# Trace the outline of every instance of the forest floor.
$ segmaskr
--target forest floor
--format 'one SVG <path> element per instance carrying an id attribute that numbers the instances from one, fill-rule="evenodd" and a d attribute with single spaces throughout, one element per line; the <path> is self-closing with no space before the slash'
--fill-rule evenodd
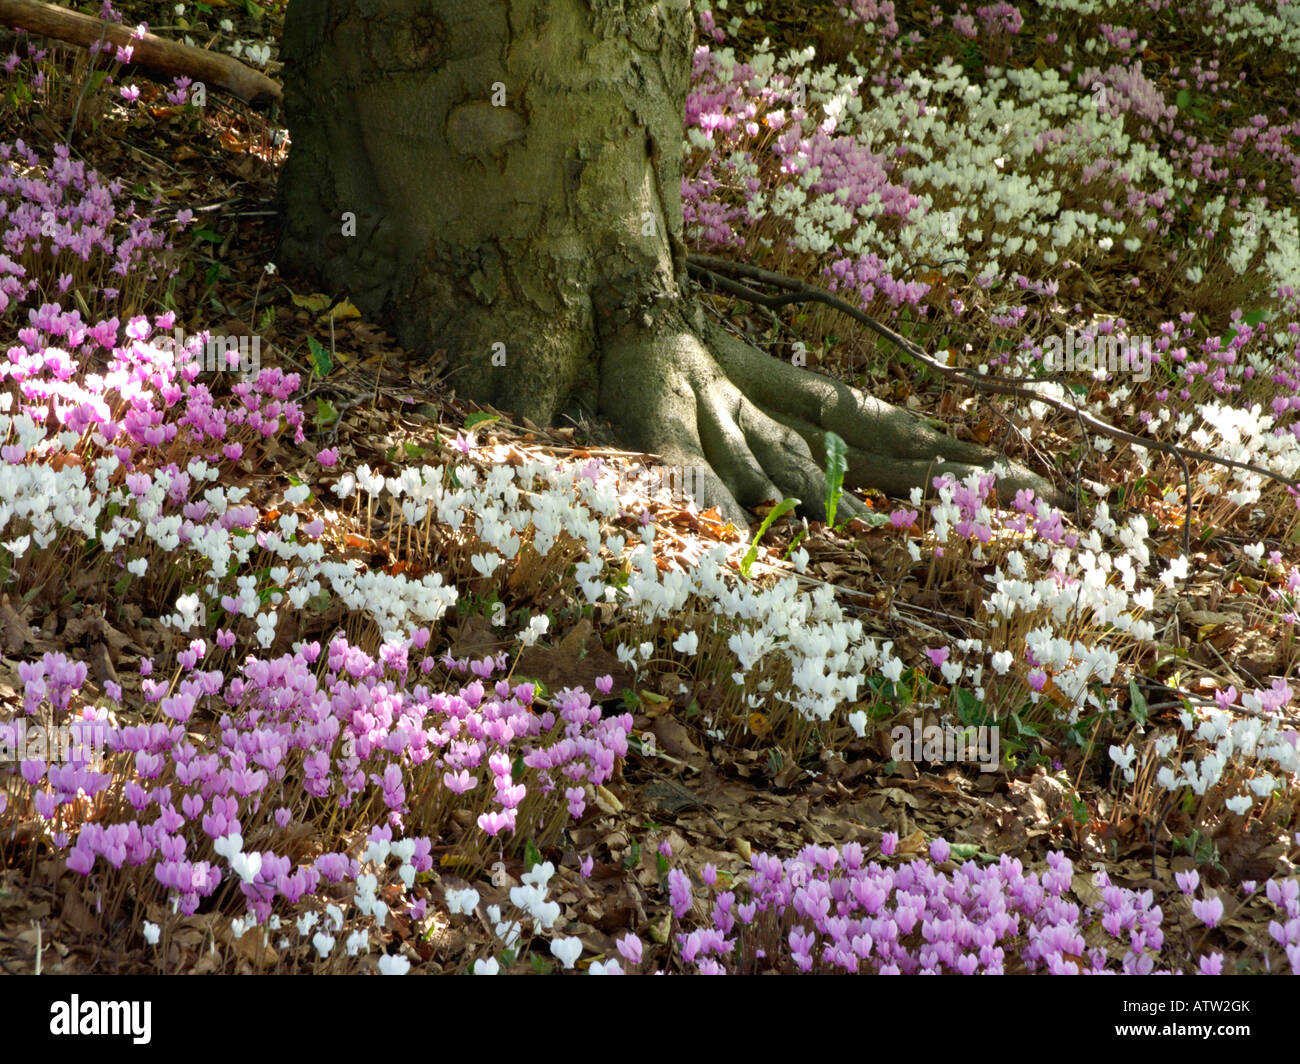
<path id="1" fill-rule="evenodd" d="M 989 628 L 984 578 L 992 565 L 914 567 L 899 529 L 885 519 L 899 502 L 866 498 L 883 520 L 837 527 L 781 521 L 764 535 L 752 568 L 742 561 L 752 536 L 670 494 L 627 489 L 603 531 L 634 541 L 652 527 L 657 572 L 690 574 L 711 546 L 725 547 L 730 568 L 763 589 L 792 576 L 804 594 L 830 588 L 844 614 L 914 667 L 911 688 L 875 686 L 872 719 L 860 737 L 841 723 L 790 749 L 761 711 L 748 714 L 742 735 L 708 726 L 729 702 L 727 672 L 686 670 L 664 650 L 682 631 L 668 618 L 648 667 L 634 670 L 616 648 L 631 629 L 615 608 L 586 605 L 572 581 L 464 595 L 434 630 L 433 649 L 471 660 L 509 651 L 513 681 L 536 680 L 542 692 L 584 687 L 610 716 L 631 713 L 633 741 L 609 780 L 590 792 L 586 812 L 546 846 L 466 852 L 473 825 L 452 816 L 432 849 L 433 872 L 420 874 L 421 919 L 397 909 L 370 941 L 427 972 L 458 972 L 493 954 L 525 970 L 550 970 L 550 954 L 501 951 L 486 906 L 503 905 L 539 857 L 556 866 L 549 888 L 567 934 L 582 940 L 584 960 L 618 958 L 617 938 L 630 932 L 647 940 L 646 967 L 684 971 L 671 939 L 666 862 L 742 883 L 756 852 L 791 858 L 806 847 L 860 844 L 875 857 L 892 836 L 895 861 L 934 856 L 933 839 L 948 840 L 958 857 L 989 864 L 1006 854 L 1041 872 L 1052 850 L 1073 858 L 1068 895 L 1089 910 L 1104 905 L 1094 870 L 1133 892 L 1149 891 L 1164 913 L 1164 946 L 1153 953 L 1157 965 L 1181 968 L 1209 949 L 1244 971 L 1279 970 L 1286 962 L 1273 907 L 1252 884 L 1293 877 L 1300 855 L 1295 776 L 1285 777 L 1249 819 L 1124 781 L 1104 751 L 1175 729 L 1191 695 L 1263 688 L 1294 675 L 1294 642 L 1268 590 L 1288 591 L 1288 574 L 1300 559 L 1294 514 L 1240 512 L 1221 527 L 1195 511 L 1192 575 L 1145 614 L 1161 634 L 1106 688 L 1114 709 L 1066 730 L 1004 717 L 1002 738 L 1014 752 L 989 773 L 971 764 L 897 760 L 892 729 L 937 715 L 907 702 L 950 693 L 926 653 Z M 420 579 L 436 567 L 405 541 L 395 509 L 379 514 L 335 500 L 340 473 L 363 466 L 388 478 L 424 461 L 489 471 L 546 456 L 629 474 L 649 463 L 619 450 L 605 426 L 540 427 L 458 399 L 439 362 L 400 349 L 382 327 L 326 294 L 304 291 L 272 269 L 277 239 L 273 192 L 285 150 L 275 123 L 211 91 L 202 110 L 167 102 L 167 88 L 128 72 L 140 93 L 130 107 L 112 98 L 73 141 L 73 156 L 137 197 L 140 210 L 163 222 L 192 211 L 165 304 L 181 327 L 260 339 L 262 364 L 299 374 L 307 444 L 273 435 L 223 473 L 222 486 L 244 488 L 265 532 L 285 510 L 285 487 L 305 484 L 324 519 L 326 553 L 371 572 Z M 231 896 L 176 923 L 162 953 L 139 936 L 141 921 L 166 922 L 164 901 L 124 897 L 71 870 L 35 815 L 23 815 L 0 853 L 0 969 L 103 973 L 321 970 L 313 955 L 261 947 L 232 931 L 240 899 Z M 161 610 L 57 568 L 0 606 L 0 701 L 21 708 L 26 683 L 18 666 L 54 653 L 90 662 L 89 693 L 121 687 L 121 722 L 146 721 L 140 661 L 172 661 L 189 641 L 158 622 Z M 829 314 L 788 309 L 773 323 L 746 306 L 707 296 L 714 311 L 761 342 L 804 337 L 818 368 L 939 419 L 957 436 L 1000 444 L 1028 463 L 1083 451 L 1068 417 L 1044 416 L 1031 433 L 1014 430 L 1004 409 L 890 359 Z M 1123 511 L 1144 517 L 1154 566 L 1183 555 L 1184 508 L 1177 462 L 1093 452 L 1080 459 L 1079 480 L 1131 479 Z M 781 1 L 745 18 L 733 37 L 739 52 L 768 36 L 777 50 L 817 43 L 828 56 L 847 51 L 833 5 Z M 282 7 L 188 4 L 195 37 L 277 47 Z M 20 139 L 45 160 L 67 139 L 66 116 L 50 105 L 0 108 L 0 143 Z M 267 654 L 288 653 L 293 643 L 374 632 L 338 601 L 279 628 Z M 1193 871 L 1227 903 L 1227 913 L 1206 928 L 1174 875 Z M 545 612 L 550 628 L 524 651 L 491 620 L 499 604 L 511 618 Z M 1090 274 L 1092 306 L 1124 306 L 1127 279 Z M 131 2 L 126 20 L 173 27 L 179 6 Z M 445 894 L 473 888 L 482 902 L 469 922 L 446 917 Z M 76 49 L 56 50 L 46 69 L 76 86 L 85 66 Z M 1278 552 L 1271 565 L 1252 570 L 1241 548 L 1257 541 Z M 1118 964 L 1124 953 L 1096 927 L 1084 937 Z M 352 830 L 327 845 L 361 853 L 365 833 Z M 796 537 L 808 560 L 797 573 L 787 555 Z M 1018 63 L 1034 63 L 1027 33 L 1016 42 Z M 957 277 L 933 275 L 934 287 L 957 293 Z M 1156 68 L 1167 60 L 1171 42 L 1153 41 Z M 795 271 L 799 256 L 755 264 Z M 1276 710 L 1285 728 L 1297 727 L 1291 703 Z M 362 961 L 339 960 L 328 971 L 363 970 Z M 10 815 L 23 784 L 11 777 Z M 316 455 L 337 450 L 328 468 Z"/>

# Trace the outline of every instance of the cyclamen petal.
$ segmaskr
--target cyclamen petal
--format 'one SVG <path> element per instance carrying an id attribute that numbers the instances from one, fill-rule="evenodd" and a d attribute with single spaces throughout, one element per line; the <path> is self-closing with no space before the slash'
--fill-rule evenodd
<path id="1" fill-rule="evenodd" d="M 582 952 L 582 944 L 580 939 L 575 937 L 552 939 L 550 948 L 553 955 L 559 960 L 565 969 L 571 969 Z"/>
<path id="2" fill-rule="evenodd" d="M 408 973 L 410 968 L 410 961 L 406 957 L 398 955 L 383 955 L 378 962 L 378 968 L 381 975 L 404 975 Z"/>
<path id="3" fill-rule="evenodd" d="M 1215 896 L 1209 899 L 1193 901 L 1192 906 L 1193 914 L 1208 927 L 1215 927 L 1224 914 L 1224 904 L 1219 897 Z"/>

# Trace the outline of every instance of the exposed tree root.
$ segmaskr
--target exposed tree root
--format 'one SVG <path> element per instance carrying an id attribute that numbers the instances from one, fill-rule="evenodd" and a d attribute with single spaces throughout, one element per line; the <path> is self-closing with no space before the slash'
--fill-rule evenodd
<path id="1" fill-rule="evenodd" d="M 650 326 L 603 339 L 600 409 L 630 446 L 660 455 L 667 464 L 697 468 L 695 495 L 701 506 L 717 505 L 732 522 L 742 525 L 750 519 L 744 508 L 789 496 L 798 497 L 808 518 L 825 521 L 824 431 L 835 431 L 849 446 L 845 487 L 875 489 L 904 498 L 914 486 L 929 492 L 933 478 L 948 472 L 962 479 L 973 471 L 987 472 L 1000 460 L 1006 467 L 996 486 L 1003 504 L 1027 487 L 1055 504 L 1063 500 L 1050 482 L 990 450 L 946 436 L 905 411 L 862 394 L 847 385 L 776 360 L 714 326 L 691 325 L 676 311 L 663 314 Z M 837 512 L 846 517 L 863 515 L 865 507 L 846 494 Z"/>

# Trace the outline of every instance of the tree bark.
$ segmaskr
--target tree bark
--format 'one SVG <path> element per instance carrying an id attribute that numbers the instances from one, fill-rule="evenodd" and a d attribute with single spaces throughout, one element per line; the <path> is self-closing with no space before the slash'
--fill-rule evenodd
<path id="1" fill-rule="evenodd" d="M 392 326 L 404 345 L 426 352 L 446 350 L 458 393 L 546 424 L 565 411 L 607 416 L 628 445 L 700 470 L 696 496 L 740 522 L 746 505 L 795 494 L 813 518 L 823 516 L 822 433 L 832 427 L 852 446 L 849 484 L 901 492 L 947 470 L 961 475 L 993 462 L 994 453 L 944 437 L 904 413 L 829 380 L 781 363 L 707 325 L 687 294 L 681 200 L 681 141 L 694 38 L 690 0 L 294 0 L 288 10 L 282 45 L 287 120 L 293 143 L 281 182 L 282 266 L 307 274 Z M 1051 492 L 1051 485 L 1021 468 L 998 484 L 1003 497 L 1021 486 Z M 840 512 L 862 512 L 848 497 Z"/>

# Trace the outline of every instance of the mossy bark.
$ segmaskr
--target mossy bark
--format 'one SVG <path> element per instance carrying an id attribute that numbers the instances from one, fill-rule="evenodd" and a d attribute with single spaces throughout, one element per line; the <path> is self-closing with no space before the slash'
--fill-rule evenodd
<path id="1" fill-rule="evenodd" d="M 404 345 L 423 352 L 446 351 L 457 392 L 546 424 L 564 412 L 600 413 L 631 447 L 659 454 L 668 464 L 703 467 L 695 494 L 739 522 L 747 505 L 795 494 L 821 517 L 821 433 L 831 427 L 852 446 L 848 484 L 901 492 L 934 476 L 936 453 L 956 462 L 954 473 L 989 465 L 997 455 L 937 434 L 907 414 L 830 380 L 781 363 L 705 324 L 686 292 L 681 197 L 681 140 L 694 39 L 689 0 L 294 0 L 287 14 L 282 49 L 291 152 L 281 180 L 282 265 L 350 298 L 362 311 L 388 323 Z M 998 490 L 1051 486 L 1019 468 Z"/>

